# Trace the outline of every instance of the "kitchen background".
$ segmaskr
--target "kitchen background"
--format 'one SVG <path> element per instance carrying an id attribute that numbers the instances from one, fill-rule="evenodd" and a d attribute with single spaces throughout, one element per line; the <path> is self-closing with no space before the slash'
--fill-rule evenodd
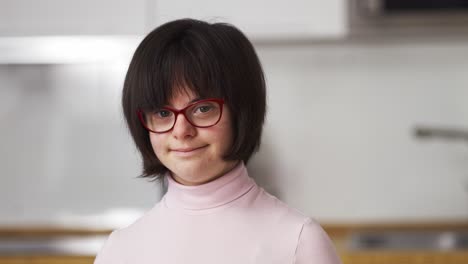
<path id="1" fill-rule="evenodd" d="M 268 115 L 261 149 L 249 165 L 252 176 L 270 192 L 325 224 L 417 222 L 466 222 L 468 218 L 468 65 L 468 37 L 465 24 L 455 21 L 453 25 L 434 20 L 434 29 L 411 21 L 405 26 L 405 16 L 395 22 L 374 14 L 363 20 L 355 9 L 356 1 L 335 0 L 247 1 L 218 2 L 211 0 L 189 1 L 150 0 L 46 1 L 6 0 L 1 3 L 0 18 L 0 227 L 50 227 L 111 229 L 127 225 L 158 201 L 162 194 L 159 184 L 136 178 L 140 171 L 140 159 L 124 125 L 119 103 L 123 79 L 132 53 L 144 35 L 156 26 L 170 19 L 189 16 L 214 21 L 231 22 L 244 30 L 254 43 L 265 70 L 268 88 Z M 416 136 L 419 128 L 437 132 L 433 137 Z"/>

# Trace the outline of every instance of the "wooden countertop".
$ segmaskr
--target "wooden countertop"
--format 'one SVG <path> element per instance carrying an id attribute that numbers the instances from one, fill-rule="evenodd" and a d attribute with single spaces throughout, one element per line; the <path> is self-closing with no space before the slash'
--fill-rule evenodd
<path id="1" fill-rule="evenodd" d="M 322 225 L 333 241 L 344 264 L 437 264 L 468 264 L 468 250 L 450 251 L 425 251 L 405 250 L 401 251 L 377 250 L 350 250 L 347 246 L 347 240 L 353 232 L 371 231 L 468 231 L 468 221 L 461 221 L 457 222 L 415 222 L 385 223 L 322 223 Z M 109 234 L 112 230 L 96 229 L 72 229 L 50 228 L 11 228 L 0 228 L 0 237 L 7 238 L 46 237 L 69 236 L 100 236 Z M 94 256 L 50 256 L 44 255 L 24 256 L 0 256 L 0 264 L 88 264 L 92 264 L 94 260 Z"/>
<path id="2" fill-rule="evenodd" d="M 362 232 L 413 231 L 468 231 L 468 221 L 460 221 L 456 222 L 420 222 L 378 223 L 354 223 L 334 224 L 326 223 L 322 225 L 325 230 L 333 241 L 340 256 L 344 264 L 468 264 L 468 250 L 437 251 L 415 250 L 350 250 L 347 245 L 348 240 L 351 234 L 358 232 Z"/>

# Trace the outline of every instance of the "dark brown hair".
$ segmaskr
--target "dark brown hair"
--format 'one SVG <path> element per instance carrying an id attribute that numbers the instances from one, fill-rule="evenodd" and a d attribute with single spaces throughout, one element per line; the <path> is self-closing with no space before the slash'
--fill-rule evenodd
<path id="1" fill-rule="evenodd" d="M 137 115 L 137 109 L 152 110 L 167 104 L 173 94 L 183 87 L 187 87 L 201 98 L 212 97 L 223 98 L 231 113 L 231 119 L 233 131 L 233 144 L 223 158 L 227 160 L 242 160 L 247 163 L 252 154 L 259 148 L 266 109 L 266 96 L 264 74 L 259 60 L 251 43 L 243 33 L 232 25 L 224 23 L 210 23 L 192 19 L 180 19 L 161 25 L 148 34 L 138 46 L 129 65 L 124 84 L 122 99 L 123 112 L 128 128 L 137 147 L 142 156 L 143 164 L 143 173 L 139 176 L 157 179 L 168 170 L 157 158 L 150 143 L 149 132 L 141 124 Z"/>

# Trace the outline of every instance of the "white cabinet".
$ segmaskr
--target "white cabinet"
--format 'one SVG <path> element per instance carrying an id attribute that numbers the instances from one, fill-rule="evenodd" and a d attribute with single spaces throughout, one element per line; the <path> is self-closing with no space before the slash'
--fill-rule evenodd
<path id="1" fill-rule="evenodd" d="M 147 28 L 146 22 L 147 17 L 146 12 L 150 0 L 34 0 L 1 0 L 0 5 L 0 36 L 48 35 L 112 35 L 141 34 L 146 32 Z"/>
<path id="2" fill-rule="evenodd" d="M 343 37 L 346 33 L 347 24 L 346 13 L 346 0 L 288 0 L 241 0 L 231 1 L 209 0 L 156 0 L 153 24 L 155 26 L 176 18 L 189 17 L 212 21 L 219 21 L 231 23 L 237 26 L 253 39 L 268 40 L 338 38 Z"/>
<path id="3" fill-rule="evenodd" d="M 162 0 L 39 0 L 1 0 L 0 11 L 0 36 L 51 35 L 143 35 L 162 23 L 178 18 L 189 17 L 212 21 L 219 21 L 231 23 L 237 26 L 253 39 L 262 39 L 271 40 L 338 38 L 343 37 L 347 30 L 346 7 L 347 0 L 292 0 L 286 1 L 280 0 Z"/>

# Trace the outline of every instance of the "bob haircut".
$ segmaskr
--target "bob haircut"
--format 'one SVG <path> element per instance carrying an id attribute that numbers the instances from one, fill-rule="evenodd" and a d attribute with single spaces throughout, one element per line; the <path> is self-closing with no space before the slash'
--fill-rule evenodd
<path id="1" fill-rule="evenodd" d="M 253 46 L 244 34 L 232 25 L 225 23 L 210 23 L 192 19 L 181 19 L 166 23 L 158 27 L 148 34 L 138 46 L 131 61 L 125 78 L 122 97 L 123 113 L 130 133 L 142 157 L 143 163 L 143 173 L 138 177 L 148 177 L 154 180 L 160 179 L 168 170 L 155 155 L 149 137 L 149 132 L 141 124 L 137 114 L 139 108 L 145 111 L 154 110 L 166 105 L 175 93 L 189 89 L 201 98 L 215 97 L 224 99 L 226 105 L 231 112 L 231 121 L 233 132 L 233 144 L 224 156 L 223 160 L 242 160 L 247 163 L 252 154 L 259 149 L 266 108 L 266 94 L 264 74 L 259 60 Z"/>

